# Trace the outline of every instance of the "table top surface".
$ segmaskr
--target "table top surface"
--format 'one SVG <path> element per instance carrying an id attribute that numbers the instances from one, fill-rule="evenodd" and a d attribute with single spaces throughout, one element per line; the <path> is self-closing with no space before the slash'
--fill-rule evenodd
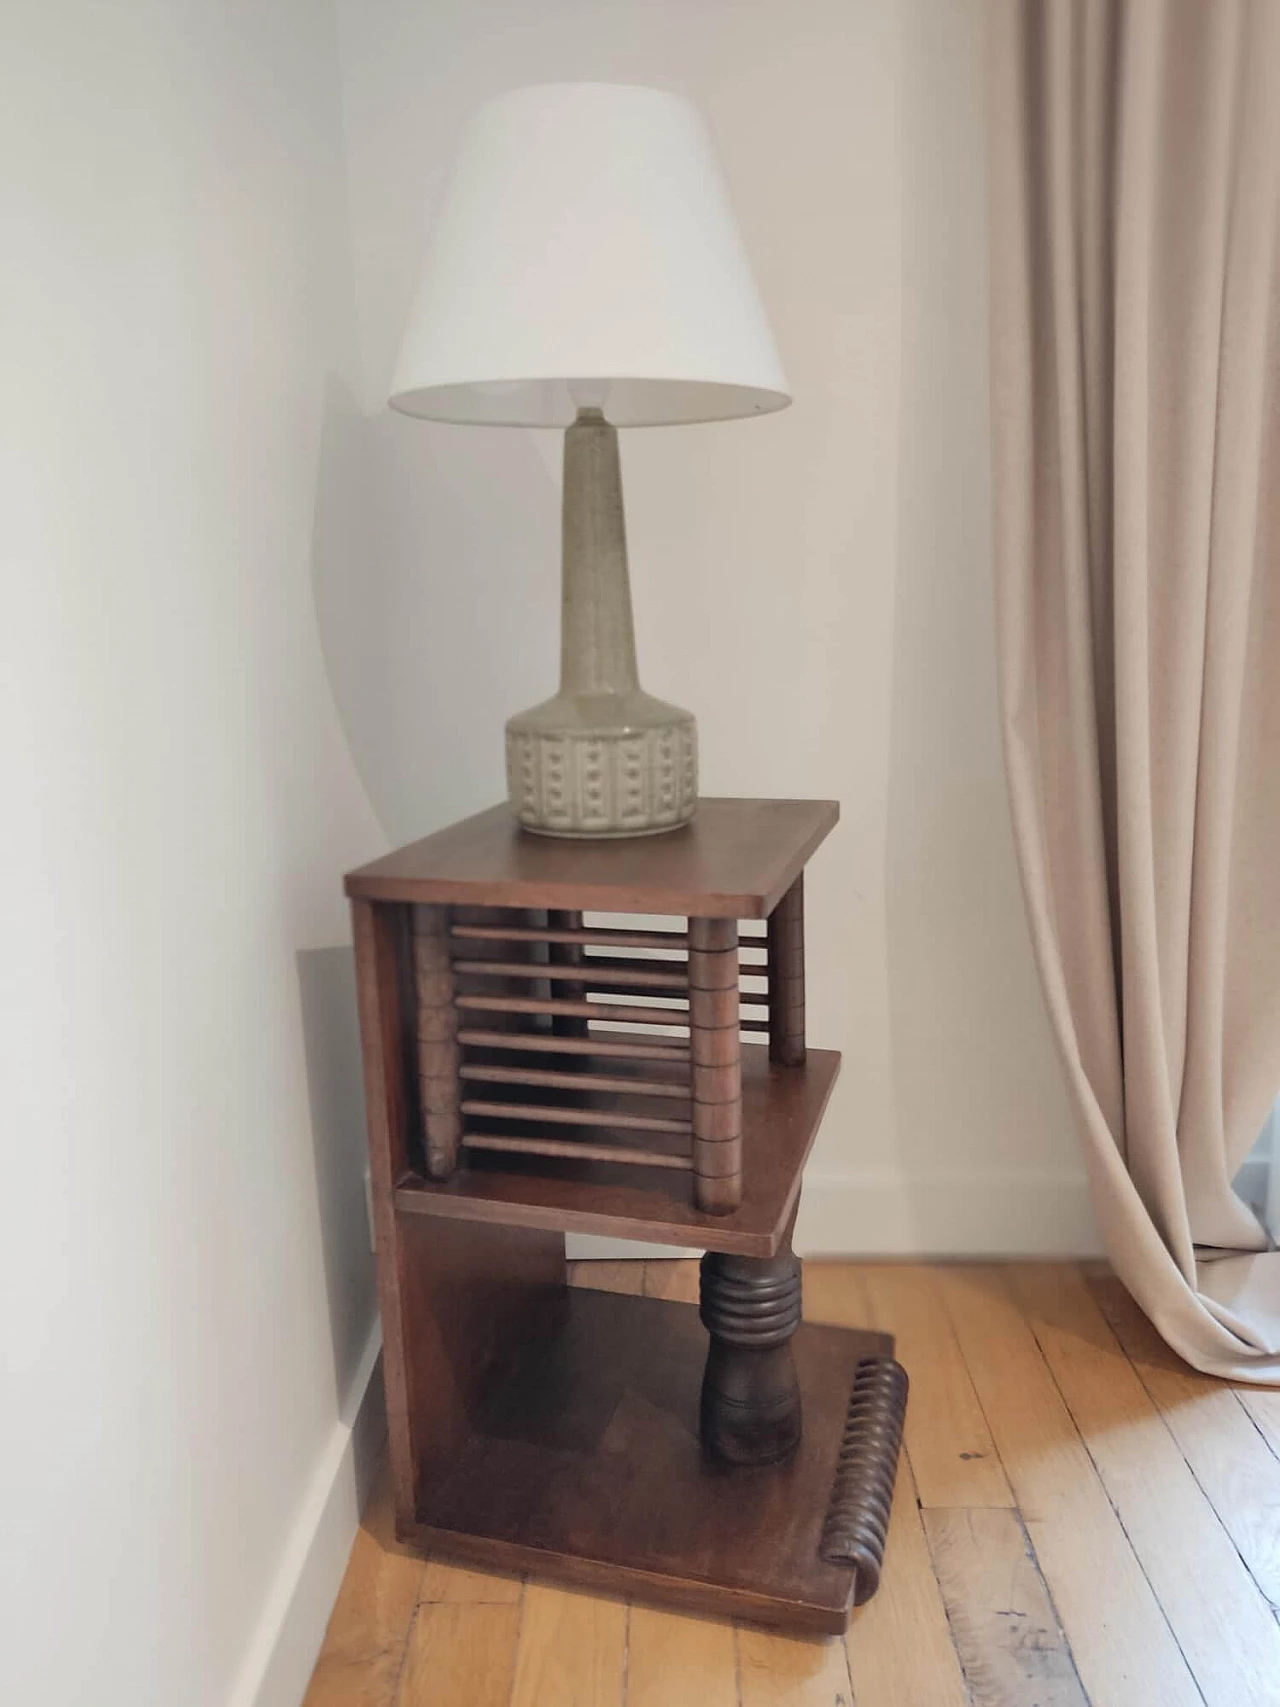
<path id="1" fill-rule="evenodd" d="M 693 916 L 748 918 L 767 917 L 839 818 L 838 802 L 830 801 L 703 798 L 691 823 L 663 834 L 613 840 L 582 840 L 536 835 L 520 828 L 505 802 L 348 873 L 345 890 L 352 899 L 508 907 L 542 907 Z"/>

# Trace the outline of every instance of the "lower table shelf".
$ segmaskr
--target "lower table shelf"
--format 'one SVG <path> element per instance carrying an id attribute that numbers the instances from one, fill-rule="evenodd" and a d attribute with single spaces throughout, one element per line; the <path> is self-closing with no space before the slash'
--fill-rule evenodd
<path id="1" fill-rule="evenodd" d="M 724 1467 L 705 1454 L 698 1435 L 699 1393 L 708 1341 L 693 1305 L 566 1288 L 554 1312 L 554 1329 L 530 1342 L 478 1410 L 447 1464 L 423 1467 L 415 1537 L 426 1550 L 472 1564 L 544 1574 L 599 1591 L 627 1594 L 800 1632 L 829 1633 L 843 1631 L 852 1605 L 870 1590 L 853 1567 L 823 1562 L 820 1547 L 841 1459 L 851 1389 L 861 1361 L 892 1356 L 892 1339 L 875 1332 L 802 1324 L 791 1341 L 802 1393 L 803 1435 L 798 1451 L 784 1464 L 750 1469 Z M 891 1489 L 901 1416 L 869 1444 L 885 1456 Z"/>

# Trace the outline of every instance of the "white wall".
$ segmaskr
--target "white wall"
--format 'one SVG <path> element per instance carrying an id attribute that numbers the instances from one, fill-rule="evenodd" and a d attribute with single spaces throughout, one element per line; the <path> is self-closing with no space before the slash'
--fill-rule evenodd
<path id="1" fill-rule="evenodd" d="M 623 452 L 641 664 L 647 687 L 698 712 L 705 793 L 837 795 L 844 823 L 810 869 L 811 1038 L 845 1052 L 845 1068 L 811 1168 L 799 1236 L 811 1251 L 1080 1251 L 1095 1239 L 1064 1092 L 1035 982 L 1012 855 L 997 738 L 987 536 L 981 0 L 486 0 L 486 4 L 339 0 L 363 386 L 352 435 L 361 439 L 380 532 L 364 561 L 328 579 L 320 612 L 342 716 L 376 808 L 393 841 L 421 833 L 502 797 L 501 721 L 552 689 L 557 660 L 557 445 L 548 435 L 431 426 L 388 414 L 382 403 L 443 168 L 465 116 L 486 95 L 530 80 L 584 77 L 659 83 L 688 93 L 711 121 L 796 398 L 790 411 L 758 421 L 624 434 Z"/>
<path id="2" fill-rule="evenodd" d="M 298 1700 L 349 1544 L 355 1507 L 349 1424 L 376 1344 L 353 1086 L 341 870 L 384 847 L 336 719 L 318 642 L 311 577 L 355 531 L 338 477 L 321 512 L 322 457 L 340 460 L 342 375 L 351 364 L 351 313 L 333 17 L 309 0 L 9 1 L 0 20 L 0 155 L 6 175 L 0 410 L 4 451 L 1 717 L 4 745 L 2 1088 L 4 1151 L 0 1604 L 4 1700 L 29 1707 L 191 1707 Z M 304 1617 L 271 1649 L 299 1567 L 310 1564 Z"/>

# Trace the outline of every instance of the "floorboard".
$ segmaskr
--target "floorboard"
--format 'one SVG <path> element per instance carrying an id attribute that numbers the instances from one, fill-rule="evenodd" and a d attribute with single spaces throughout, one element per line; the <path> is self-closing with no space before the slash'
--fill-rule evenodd
<path id="1" fill-rule="evenodd" d="M 699 1264 L 697 1260 L 653 1260 L 645 1264 L 644 1292 L 649 1296 L 674 1301 L 697 1303 L 699 1296 Z"/>
<path id="2" fill-rule="evenodd" d="M 874 1326 L 895 1335 L 898 1359 L 910 1373 L 911 1389 L 904 1439 L 923 1507 L 1013 1506 L 1014 1499 L 998 1457 L 990 1430 L 949 1320 L 938 1299 L 935 1276 L 928 1268 L 914 1265 L 882 1264 L 868 1266 L 863 1275 Z"/>
<path id="3" fill-rule="evenodd" d="M 507 1707 L 511 1694 L 520 1621 L 519 1605 L 457 1601 L 421 1604 L 414 1619 L 396 1707 Z"/>
<path id="4" fill-rule="evenodd" d="M 1260 1589 L 1273 1606 L 1280 1606 L 1280 1462 L 1241 1401 L 1241 1395 L 1214 1378 L 1193 1370 L 1165 1345 L 1118 1279 L 1109 1275 L 1089 1275 L 1090 1287 L 1105 1317 Z"/>
<path id="5" fill-rule="evenodd" d="M 318 1661 L 305 1698 L 304 1707 L 393 1707 L 404 1661 L 409 1630 L 420 1595 L 424 1571 L 423 1561 L 395 1541 L 390 1482 L 385 1473 L 380 1479 L 355 1541 Z"/>
<path id="6" fill-rule="evenodd" d="M 1009 1293 L 1004 1270 L 994 1267 L 940 1270 L 938 1289 L 951 1319 L 1087 1695 L 1093 1707 L 1203 1707 L 1202 1698 L 1171 1629 L 1129 1542 L 1032 1332 Z"/>
<path id="7" fill-rule="evenodd" d="M 631 1608 L 627 1658 L 626 1707 L 738 1707 L 737 1660 L 734 1626 L 727 1622 L 682 1615 L 636 1604 Z"/>
<path id="8" fill-rule="evenodd" d="M 838 1637 L 811 1641 L 799 1640 L 745 1627 L 738 1630 L 738 1676 L 741 1707 L 851 1707 L 849 1668 L 843 1643 Z"/>
<path id="9" fill-rule="evenodd" d="M 946 1506 L 922 1513 L 932 1559 L 974 1707 L 1089 1707 L 1070 1652 L 1019 1516 L 1012 1510 L 996 1507 L 961 1509 Z"/>
<path id="10" fill-rule="evenodd" d="M 913 1385 L 881 1590 L 852 1620 L 845 1640 L 804 1641 L 418 1558 L 395 1542 L 385 1474 L 358 1534 L 304 1707 L 896 1707 L 1280 1707 L 1280 1626 L 1271 1608 L 1280 1587 L 1280 1392 L 1221 1383 L 1180 1364 L 1113 1279 L 1071 1264 L 975 1265 L 806 1264 L 804 1313 L 811 1320 L 892 1330 Z M 677 1301 L 697 1301 L 696 1260 L 573 1264 L 574 1283 Z"/>
<path id="11" fill-rule="evenodd" d="M 1089 1452 L 1102 1483 L 1208 1707 L 1280 1707 L 1280 1626 L 1139 1378 L 1119 1346 L 1079 1271 L 1070 1265 L 1016 1265 L 1010 1273 L 1010 1285 Z"/>
<path id="12" fill-rule="evenodd" d="M 540 1583 L 530 1583 L 526 1589 L 520 1626 L 510 1707 L 611 1707 L 623 1707 L 628 1609 L 625 1603 Z"/>
<path id="13" fill-rule="evenodd" d="M 846 1639 L 855 1700 L 879 1707 L 964 1707 L 967 1699 L 940 1589 L 929 1557 L 909 1455 L 900 1463 L 881 1587 L 876 1596 L 853 1616 Z M 842 1326 L 867 1326 L 872 1320 L 864 1267 L 850 1264 L 806 1264 L 805 1311 L 807 1318 Z"/>
<path id="14" fill-rule="evenodd" d="M 899 1468 L 881 1586 L 876 1596 L 854 1615 L 845 1638 L 856 1702 L 868 1707 L 966 1707 L 968 1698 L 940 1586 L 930 1557 L 910 1465 L 905 1457 Z"/>

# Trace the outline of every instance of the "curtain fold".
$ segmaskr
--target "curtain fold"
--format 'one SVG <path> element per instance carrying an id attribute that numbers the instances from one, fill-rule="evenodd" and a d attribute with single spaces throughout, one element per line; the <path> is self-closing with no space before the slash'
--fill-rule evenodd
<path id="1" fill-rule="evenodd" d="M 1113 1265 L 1169 1343 L 1199 1369 L 1280 1385 L 1280 1254 L 1230 1184 L 1280 1090 L 1280 87 L 1279 0 L 988 0 L 996 604 L 1004 745 L 1015 837 L 1038 966 L 1079 1114 L 1095 1201 Z"/>

